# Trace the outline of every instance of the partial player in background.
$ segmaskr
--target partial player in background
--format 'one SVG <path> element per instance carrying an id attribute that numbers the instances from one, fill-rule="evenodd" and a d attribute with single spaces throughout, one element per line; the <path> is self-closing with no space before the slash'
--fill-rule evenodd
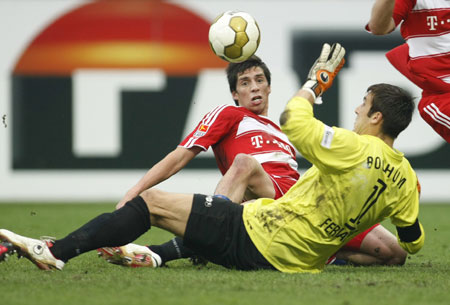
<path id="1" fill-rule="evenodd" d="M 420 250 L 424 242 L 424 231 L 418 219 L 419 194 L 416 175 L 403 154 L 393 148 L 394 140 L 410 123 L 414 107 L 411 96 L 403 90 L 395 86 L 380 84 L 369 87 L 361 105 L 355 109 L 356 117 L 353 131 L 327 126 L 313 116 L 313 107 L 315 99 L 329 88 L 344 62 L 345 50 L 338 44 L 331 47 L 326 43 L 308 76 L 308 81 L 288 103 L 280 119 L 282 129 L 292 143 L 313 166 L 303 176 L 285 195 L 277 200 L 264 198 L 243 205 L 212 196 L 169 193 L 152 188 L 146 190 L 119 209 L 98 216 L 65 237 L 55 241 L 42 241 L 25 237 L 4 229 L 0 229 L 0 239 L 12 244 L 17 251 L 42 269 L 62 269 L 67 261 L 83 253 L 101 247 L 122 245 L 133 241 L 154 226 L 167 230 L 183 238 L 189 248 L 213 262 L 228 268 L 247 270 L 268 269 L 291 273 L 298 272 L 320 272 L 329 257 L 356 235 L 388 217 L 397 228 L 399 245 L 411 254 Z M 382 161 L 395 168 L 395 172 L 382 170 L 379 165 Z"/>
<path id="2" fill-rule="evenodd" d="M 446 0 L 376 0 L 371 13 L 371 17 L 366 29 L 376 35 L 384 35 L 390 33 L 401 23 L 401 35 L 407 42 L 385 54 L 393 66 L 411 81 L 423 90 L 421 99 L 418 105 L 419 112 L 423 119 L 450 144 L 450 1 Z"/>

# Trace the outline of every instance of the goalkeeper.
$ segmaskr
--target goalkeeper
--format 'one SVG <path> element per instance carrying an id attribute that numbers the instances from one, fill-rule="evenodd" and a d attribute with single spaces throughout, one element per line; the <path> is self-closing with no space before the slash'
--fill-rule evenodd
<path id="1" fill-rule="evenodd" d="M 118 210 L 100 215 L 66 237 L 54 242 L 44 242 L 18 235 L 6 230 L 0 230 L 0 237 L 12 243 L 21 253 L 43 269 L 62 268 L 68 260 L 84 252 L 107 246 L 119 246 L 133 241 L 153 226 L 160 227 L 184 238 L 185 245 L 213 262 L 227 267 L 245 270 L 260 269 L 274 269 L 284 272 L 318 272 L 322 270 L 328 258 L 353 237 L 364 230 L 388 217 L 397 228 L 397 238 L 400 246 L 410 253 L 418 252 L 424 243 L 424 231 L 418 219 L 419 193 L 417 176 L 403 154 L 393 148 L 394 140 L 410 123 L 414 107 L 412 98 L 400 88 L 385 84 L 380 84 L 369 87 L 361 105 L 355 109 L 356 117 L 353 131 L 328 126 L 313 117 L 313 102 L 329 88 L 344 62 L 345 50 L 338 44 L 331 46 L 325 44 L 319 58 L 313 66 L 308 76 L 308 81 L 288 103 L 280 119 L 283 130 L 297 148 L 313 165 L 285 195 L 278 199 L 260 199 L 243 206 L 213 196 L 168 193 L 153 188 L 145 191 Z"/>

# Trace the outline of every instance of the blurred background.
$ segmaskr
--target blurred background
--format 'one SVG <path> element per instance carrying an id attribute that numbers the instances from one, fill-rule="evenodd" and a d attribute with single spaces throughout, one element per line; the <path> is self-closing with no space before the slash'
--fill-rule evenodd
<path id="1" fill-rule="evenodd" d="M 236 9 L 250 13 L 258 22 L 262 35 L 258 53 L 272 71 L 272 93 L 270 98 L 269 117 L 276 123 L 285 104 L 300 86 L 324 42 L 341 42 L 347 50 L 347 61 L 332 89 L 324 95 L 324 105 L 315 107 L 316 115 L 327 124 L 353 129 L 354 110 L 360 103 L 369 85 L 382 82 L 398 85 L 420 98 L 420 90 L 390 66 L 384 56 L 385 52 L 403 42 L 398 32 L 378 38 L 365 32 L 364 27 L 369 18 L 373 0 L 264 0 L 186 0 L 170 1 L 148 0 L 61 1 L 47 0 L 1 0 L 0 4 L 1 36 L 0 64 L 0 202 L 39 201 L 118 201 L 125 193 L 149 168 L 177 146 L 207 112 L 219 104 L 233 104 L 224 72 L 227 63 L 216 57 L 210 49 L 207 36 L 210 22 L 223 11 Z M 422 202 L 450 202 L 450 147 L 420 117 L 416 110 L 412 125 L 399 137 L 396 148 L 405 153 L 417 172 L 422 186 Z M 211 152 L 205 152 L 192 161 L 189 166 L 160 186 L 163 190 L 179 192 L 212 193 L 221 176 Z M 300 172 L 304 172 L 310 164 L 299 156 Z"/>

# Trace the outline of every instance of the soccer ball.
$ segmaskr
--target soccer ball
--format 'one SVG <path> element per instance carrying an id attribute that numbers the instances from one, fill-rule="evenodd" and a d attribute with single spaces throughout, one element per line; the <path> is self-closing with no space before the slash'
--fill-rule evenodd
<path id="1" fill-rule="evenodd" d="M 260 43 L 260 31 L 257 23 L 253 17 L 247 13 L 239 11 L 227 11 L 216 18 L 211 25 L 209 31 L 209 41 L 212 49 L 217 56 L 227 61 L 235 63 L 245 61 L 255 53 Z"/>

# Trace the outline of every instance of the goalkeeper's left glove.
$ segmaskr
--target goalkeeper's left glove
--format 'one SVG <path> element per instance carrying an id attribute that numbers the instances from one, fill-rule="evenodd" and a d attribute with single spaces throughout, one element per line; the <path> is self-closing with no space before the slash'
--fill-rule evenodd
<path id="1" fill-rule="evenodd" d="M 325 43 L 323 47 L 320 55 L 310 70 L 308 76 L 307 80 L 302 87 L 302 89 L 308 90 L 313 96 L 317 103 L 322 103 L 317 100 L 326 90 L 330 88 L 334 79 L 339 71 L 345 63 L 344 54 L 345 56 L 345 50 L 339 43 L 335 43 L 332 47 L 329 44 Z"/>

